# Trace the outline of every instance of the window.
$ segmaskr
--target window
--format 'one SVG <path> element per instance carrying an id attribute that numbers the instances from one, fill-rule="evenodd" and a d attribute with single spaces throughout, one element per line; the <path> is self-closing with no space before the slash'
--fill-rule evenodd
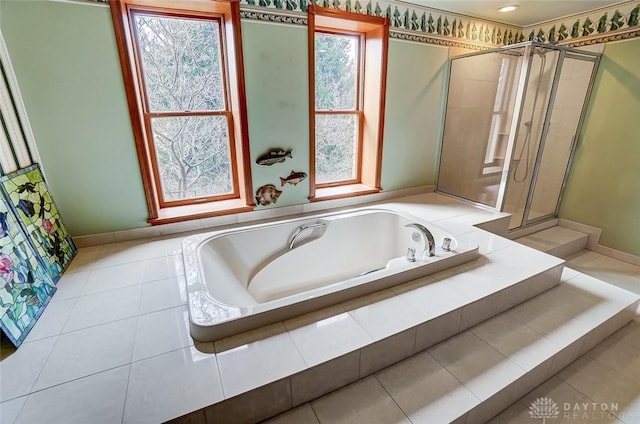
<path id="1" fill-rule="evenodd" d="M 380 190 L 382 142 L 386 79 L 386 65 L 389 23 L 387 19 L 310 6 L 309 11 L 310 132 L 310 201 L 323 200 L 376 192 Z"/>
<path id="2" fill-rule="evenodd" d="M 359 181 L 360 157 L 359 153 L 360 149 L 362 113 L 360 94 L 360 82 L 361 56 L 360 52 L 361 36 L 357 34 L 328 33 L 317 31 L 315 37 L 315 134 L 316 187 L 319 187 Z"/>
<path id="3" fill-rule="evenodd" d="M 244 102 L 239 27 L 239 11 L 237 2 L 214 2 L 202 0 L 191 1 L 189 10 L 171 8 L 166 1 L 121 0 L 110 2 L 116 31 L 134 131 L 150 214 L 149 222 L 156 224 L 238 211 L 252 207 L 249 182 L 248 143 Z"/>

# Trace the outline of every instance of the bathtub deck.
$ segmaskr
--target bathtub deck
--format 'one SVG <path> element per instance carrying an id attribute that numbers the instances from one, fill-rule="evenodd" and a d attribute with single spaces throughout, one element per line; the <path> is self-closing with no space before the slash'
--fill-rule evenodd
<path id="1" fill-rule="evenodd" d="M 34 422 L 46 415 L 49 422 L 92 422 L 159 423 L 189 414 L 189 421 L 232 422 L 264 419 L 385 368 L 558 284 L 564 261 L 494 235 L 471 225 L 479 223 L 495 232 L 506 232 L 507 215 L 485 211 L 434 193 L 398 199 L 393 204 L 463 237 L 473 237 L 480 245 L 483 258 L 465 265 L 320 311 L 211 343 L 196 343 L 189 337 L 186 298 L 181 280 L 180 237 L 160 241 L 130 242 L 83 249 L 59 284 L 59 292 L 21 349 L 13 353 L 3 342 L 2 365 L 2 422 Z"/>

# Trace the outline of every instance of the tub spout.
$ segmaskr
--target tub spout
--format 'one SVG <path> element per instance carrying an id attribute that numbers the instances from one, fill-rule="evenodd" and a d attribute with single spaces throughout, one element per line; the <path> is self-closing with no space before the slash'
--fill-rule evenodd
<path id="1" fill-rule="evenodd" d="M 427 228 L 420 224 L 414 223 L 405 225 L 405 227 L 413 228 L 417 229 L 422 236 L 424 240 L 425 244 L 424 246 L 423 257 L 431 257 L 435 256 L 435 240 L 431 232 Z"/>

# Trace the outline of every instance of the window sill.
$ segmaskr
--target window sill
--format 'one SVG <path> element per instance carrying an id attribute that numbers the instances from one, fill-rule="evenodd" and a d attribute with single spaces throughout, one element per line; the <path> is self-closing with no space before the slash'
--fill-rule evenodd
<path id="1" fill-rule="evenodd" d="M 251 211 L 255 208 L 252 206 L 247 206 L 245 202 L 241 199 L 226 200 L 192 205 L 169 207 L 160 209 L 158 217 L 147 221 L 152 225 L 159 225 L 218 216 L 238 213 Z"/>
<path id="2" fill-rule="evenodd" d="M 315 190 L 315 196 L 308 198 L 312 202 L 331 200 L 345 198 L 377 193 L 381 191 L 381 189 L 368 186 L 364 184 L 348 184 L 350 185 L 345 185 L 333 187 L 320 188 Z"/>

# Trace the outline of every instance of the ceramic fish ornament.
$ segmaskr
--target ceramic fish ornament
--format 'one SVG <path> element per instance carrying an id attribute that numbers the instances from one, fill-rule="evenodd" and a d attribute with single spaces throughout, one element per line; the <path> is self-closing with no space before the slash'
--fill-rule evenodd
<path id="1" fill-rule="evenodd" d="M 276 203 L 279 197 L 283 192 L 279 190 L 272 184 L 266 184 L 261 187 L 257 190 L 255 199 L 258 204 L 263 206 L 267 206 L 273 203 Z"/>
<path id="2" fill-rule="evenodd" d="M 290 148 L 286 150 L 282 149 L 274 149 L 260 156 L 256 161 L 257 164 L 262 165 L 270 166 L 274 164 L 284 162 L 287 157 L 292 158 L 292 149 Z"/>
<path id="3" fill-rule="evenodd" d="M 297 172 L 292 170 L 289 176 L 285 177 L 287 178 L 280 177 L 281 186 L 283 186 L 287 183 L 295 186 L 296 185 L 302 181 L 307 177 L 307 174 L 303 172 Z"/>

